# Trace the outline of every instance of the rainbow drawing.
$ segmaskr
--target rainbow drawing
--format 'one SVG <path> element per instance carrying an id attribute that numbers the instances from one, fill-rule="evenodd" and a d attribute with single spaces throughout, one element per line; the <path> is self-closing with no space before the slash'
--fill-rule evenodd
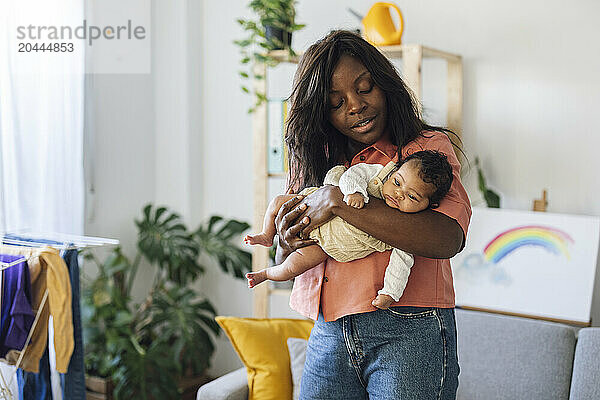
<path id="1" fill-rule="evenodd" d="M 495 264 L 512 252 L 524 246 L 534 246 L 541 247 L 556 255 L 562 254 L 569 260 L 568 243 L 574 243 L 573 239 L 563 231 L 546 226 L 528 225 L 526 226 L 521 226 L 504 231 L 498 235 L 485 246 L 484 251 L 484 256 L 486 261 L 490 261 Z"/>

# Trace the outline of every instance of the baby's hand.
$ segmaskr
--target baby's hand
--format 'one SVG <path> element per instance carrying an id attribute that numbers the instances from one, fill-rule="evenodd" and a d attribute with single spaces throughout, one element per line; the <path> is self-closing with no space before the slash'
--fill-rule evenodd
<path id="1" fill-rule="evenodd" d="M 364 203 L 364 198 L 362 194 L 360 193 L 354 193 L 347 196 L 347 204 L 352 207 L 359 209 L 363 207 L 365 202 Z"/>

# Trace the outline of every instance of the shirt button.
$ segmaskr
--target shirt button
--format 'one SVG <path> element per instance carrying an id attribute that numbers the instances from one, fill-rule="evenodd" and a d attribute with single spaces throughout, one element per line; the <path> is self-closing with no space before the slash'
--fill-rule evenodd
<path id="1" fill-rule="evenodd" d="M 359 157 L 360 161 L 365 161 L 365 156 L 360 155 L 362 156 Z"/>
<path id="2" fill-rule="evenodd" d="M 378 178 L 375 178 L 377 179 L 373 179 L 375 180 L 373 181 L 375 185 L 378 185 L 380 182 Z"/>
<path id="3" fill-rule="evenodd" d="M 324 282 L 328 282 L 328 278 L 326 277 L 324 277 Z"/>

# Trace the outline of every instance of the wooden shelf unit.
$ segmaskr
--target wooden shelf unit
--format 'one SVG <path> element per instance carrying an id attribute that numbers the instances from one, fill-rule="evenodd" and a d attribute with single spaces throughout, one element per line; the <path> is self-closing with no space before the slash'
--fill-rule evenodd
<path id="1" fill-rule="evenodd" d="M 402 59 L 402 69 L 403 79 L 413 92 L 417 100 L 422 103 L 422 68 L 423 58 L 434 58 L 446 60 L 447 64 L 447 127 L 456 133 L 460 138 L 462 130 L 463 80 L 462 56 L 416 44 L 388 46 L 379 47 L 380 51 L 391 59 Z M 253 136 L 254 206 L 254 212 L 252 232 L 261 232 L 264 215 L 268 204 L 268 179 L 272 177 L 284 178 L 286 174 L 269 174 L 267 159 L 268 139 L 267 104 L 263 102 L 260 106 L 256 107 L 252 119 Z M 269 295 L 288 295 L 290 291 L 286 289 L 273 289 L 267 284 L 262 284 L 254 288 L 254 298 L 253 313 L 255 318 L 267 318 L 269 314 Z M 254 64 L 252 73 L 265 78 L 253 80 L 253 90 L 268 95 L 267 90 L 268 68 L 263 64 Z M 261 246 L 253 246 L 252 270 L 260 270 L 269 264 L 269 249 Z M 286 50 L 279 50 L 268 53 L 280 62 L 297 63 L 301 54 L 291 58 Z"/>

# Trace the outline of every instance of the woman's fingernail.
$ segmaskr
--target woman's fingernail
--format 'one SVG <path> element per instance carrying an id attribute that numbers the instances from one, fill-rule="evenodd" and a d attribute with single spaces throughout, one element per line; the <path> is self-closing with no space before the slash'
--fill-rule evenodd
<path id="1" fill-rule="evenodd" d="M 295 198 L 300 199 L 304 198 L 303 197 L 302 195 L 299 195 Z"/>

